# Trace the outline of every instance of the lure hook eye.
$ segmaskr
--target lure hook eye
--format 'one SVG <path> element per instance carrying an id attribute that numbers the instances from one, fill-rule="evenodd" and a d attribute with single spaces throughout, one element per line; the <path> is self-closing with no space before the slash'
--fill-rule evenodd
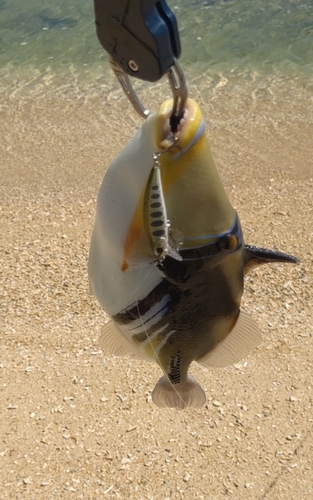
<path id="1" fill-rule="evenodd" d="M 167 256 L 168 250 L 168 246 L 166 240 L 166 239 L 161 237 L 156 244 L 155 248 L 154 249 L 154 254 L 157 259 L 162 260 Z"/>
<path id="2" fill-rule="evenodd" d="M 178 124 L 183 116 L 186 100 L 187 102 L 188 93 L 184 75 L 176 59 L 174 57 L 174 64 L 167 73 L 173 97 L 173 106 L 170 118 L 170 125 L 172 133 L 176 132 Z M 138 97 L 132 85 L 129 77 L 120 66 L 116 63 L 112 57 L 111 57 L 109 61 L 112 69 L 124 92 L 135 110 L 141 117 L 145 119 L 149 116 L 150 112 L 142 103 Z"/>

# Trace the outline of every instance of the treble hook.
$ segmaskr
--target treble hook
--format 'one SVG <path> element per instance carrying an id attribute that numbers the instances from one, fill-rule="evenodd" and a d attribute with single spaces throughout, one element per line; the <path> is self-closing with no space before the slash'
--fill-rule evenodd
<path id="1" fill-rule="evenodd" d="M 179 138 L 174 136 L 173 133 L 167 138 L 168 142 L 170 142 L 169 146 L 162 150 L 157 152 L 153 153 L 152 158 L 153 156 L 154 164 L 155 166 L 159 166 L 159 158 L 165 153 L 169 151 L 175 147 L 179 140 Z"/>

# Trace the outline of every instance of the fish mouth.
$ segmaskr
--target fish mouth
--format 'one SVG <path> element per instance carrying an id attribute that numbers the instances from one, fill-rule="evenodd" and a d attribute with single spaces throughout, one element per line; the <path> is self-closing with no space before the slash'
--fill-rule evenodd
<path id="1" fill-rule="evenodd" d="M 188 106 L 184 108 L 183 114 L 181 118 L 177 124 L 175 130 L 172 130 L 171 123 L 171 114 L 167 117 L 164 128 L 164 132 L 166 135 L 166 137 L 172 134 L 176 137 L 179 138 L 181 132 L 188 118 L 189 111 Z"/>
<path id="2" fill-rule="evenodd" d="M 159 115 L 162 121 L 160 124 L 161 126 L 161 136 L 158 142 L 161 149 L 167 148 L 172 144 L 174 139 L 176 145 L 182 146 L 184 143 L 189 141 L 194 132 L 194 125 L 196 125 L 202 120 L 202 114 L 199 107 L 196 102 L 191 99 L 187 99 L 182 118 L 180 120 L 176 127 L 175 131 L 171 131 L 171 117 L 173 100 L 166 101 L 161 107 L 160 110 Z"/>

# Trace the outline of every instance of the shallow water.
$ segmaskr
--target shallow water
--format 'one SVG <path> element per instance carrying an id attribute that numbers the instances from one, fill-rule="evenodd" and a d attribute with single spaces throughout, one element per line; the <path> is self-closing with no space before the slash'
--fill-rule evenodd
<path id="1" fill-rule="evenodd" d="M 239 72 L 246 71 L 289 76 L 307 80 L 313 70 L 313 5 L 311 0 L 257 0 L 253 2 L 246 0 L 215 0 L 199 1 L 180 0 L 168 2 L 177 17 L 181 36 L 182 50 L 181 63 L 186 71 L 190 70 L 194 74 L 201 75 L 208 70 L 212 73 L 235 71 Z M 0 0 L 0 37 L 1 41 L 0 68 L 3 83 L 46 74 L 59 75 L 64 82 L 72 79 L 94 79 L 108 72 L 107 56 L 100 46 L 95 35 L 94 23 L 93 2 L 81 0 L 56 4 L 50 0 L 30 0 L 26 3 L 22 3 L 18 0 Z"/>
<path id="2" fill-rule="evenodd" d="M 178 20 L 182 45 L 181 66 L 185 72 L 190 96 L 196 99 L 202 107 L 215 156 L 221 169 L 234 165 L 230 172 L 229 184 L 239 176 L 246 161 L 257 166 L 267 170 L 269 176 L 278 172 L 305 180 L 312 177 L 313 84 L 311 77 L 313 66 L 313 5 L 311 0 L 259 0 L 252 2 L 245 0 L 213 0 L 199 1 L 179 0 L 168 2 Z M 0 55 L 0 89 L 2 97 L 0 107 L 3 165 L 11 167 L 11 176 L 2 181 L 2 186 L 11 186 L 31 170 L 19 168 L 27 153 L 31 157 L 40 143 L 48 160 L 45 164 L 35 156 L 31 161 L 31 165 L 41 165 L 32 170 L 36 190 L 48 180 L 58 183 L 58 165 L 51 166 L 49 162 L 60 144 L 61 149 L 72 145 L 72 155 L 77 161 L 68 171 L 69 183 L 77 184 L 81 182 L 95 191 L 106 167 L 142 124 L 142 120 L 136 115 L 125 97 L 108 64 L 108 56 L 98 43 L 94 25 L 93 2 L 76 1 L 59 4 L 46 0 L 31 0 L 23 5 L 17 0 L 0 0 L 0 33 L 2 48 Z M 154 111 L 165 98 L 171 97 L 166 77 L 160 82 L 153 84 L 145 82 L 133 81 L 139 96 L 150 109 Z M 99 165 L 91 164 L 83 175 L 75 177 L 76 167 L 81 161 L 81 152 L 88 137 L 88 149 L 99 148 L 106 157 L 99 155 Z M 93 174 L 97 182 L 88 184 Z M 48 170 L 49 175 L 45 177 L 41 172 Z M 16 149 L 16 156 L 10 154 Z"/>

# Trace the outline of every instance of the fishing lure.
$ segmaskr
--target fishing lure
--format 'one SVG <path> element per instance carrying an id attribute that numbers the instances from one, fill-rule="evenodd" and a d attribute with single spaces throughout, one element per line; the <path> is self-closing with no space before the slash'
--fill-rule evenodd
<path id="1" fill-rule="evenodd" d="M 181 235 L 180 241 L 175 242 L 171 232 L 170 223 L 168 219 L 162 184 L 159 160 L 159 156 L 172 149 L 177 141 L 173 140 L 172 144 L 161 153 L 155 153 L 153 156 L 154 163 L 150 173 L 145 191 L 144 202 L 144 227 L 154 255 L 159 261 L 163 261 L 167 255 L 181 262 L 182 258 L 179 254 L 178 249 L 182 242 L 183 235 Z M 176 239 L 178 238 L 176 231 Z"/>

